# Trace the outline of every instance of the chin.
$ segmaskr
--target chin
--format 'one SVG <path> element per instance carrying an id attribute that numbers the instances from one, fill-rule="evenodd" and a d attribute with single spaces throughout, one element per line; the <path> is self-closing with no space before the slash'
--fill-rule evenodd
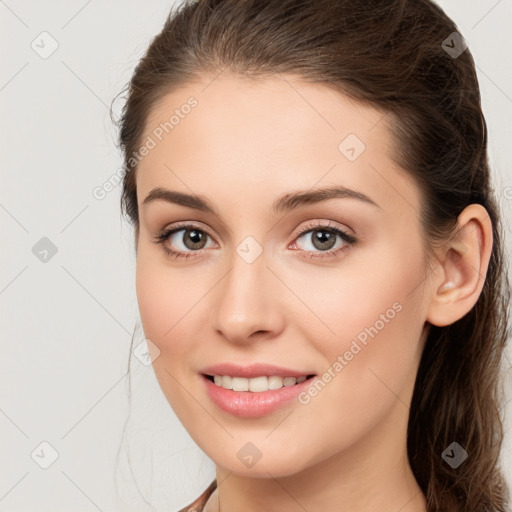
<path id="1" fill-rule="evenodd" d="M 227 446 L 217 446 L 215 451 L 203 449 L 216 465 L 217 465 L 237 475 L 246 477 L 257 478 L 267 478 L 271 477 L 280 478 L 294 475 L 302 471 L 314 463 L 297 450 L 295 443 L 290 443 L 288 454 L 281 444 L 273 448 L 271 453 L 269 447 L 258 450 L 253 446 L 248 443 L 243 443 L 239 449 L 240 442 L 233 441 Z M 232 450 L 233 456 L 227 458 L 226 454 Z M 249 454 L 252 454 L 253 460 L 251 461 Z"/>

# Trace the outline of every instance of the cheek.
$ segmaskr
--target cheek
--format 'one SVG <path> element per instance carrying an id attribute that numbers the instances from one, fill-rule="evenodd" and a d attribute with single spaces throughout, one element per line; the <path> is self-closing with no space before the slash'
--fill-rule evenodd
<path id="1" fill-rule="evenodd" d="M 410 320 L 414 321 L 421 313 L 418 293 L 420 284 L 424 278 L 424 272 L 420 263 L 422 256 L 419 246 L 416 251 L 410 248 L 406 258 L 399 249 L 391 246 L 379 248 L 379 259 L 369 252 L 354 254 L 354 258 L 340 263 L 339 268 L 311 268 L 301 279 L 284 269 L 286 279 L 293 284 L 293 290 L 304 303 L 296 308 L 295 312 L 301 314 L 296 320 L 297 326 L 302 324 L 308 329 L 313 329 L 319 335 L 312 338 L 322 353 L 329 346 L 337 350 L 344 347 L 353 338 L 362 333 L 360 338 L 364 340 L 364 333 L 376 324 L 378 331 L 391 330 L 391 326 L 403 325 Z"/>
<path id="2" fill-rule="evenodd" d="M 348 446 L 367 433 L 393 411 L 392 428 L 400 429 L 404 419 L 395 415 L 407 415 L 406 406 L 398 401 L 408 404 L 421 352 L 419 342 L 423 324 L 419 291 L 409 293 L 418 283 L 420 272 L 413 264 L 397 268 L 380 266 L 359 275 L 353 274 L 345 279 L 343 287 L 334 286 L 316 302 L 322 305 L 321 319 L 334 331 L 334 335 L 316 321 L 320 326 L 318 331 L 325 334 L 307 338 L 316 345 L 316 351 L 322 354 L 326 365 L 319 376 L 321 382 L 316 390 L 310 389 L 310 395 L 301 397 L 304 405 L 301 422 L 304 429 L 319 429 L 319 435 L 313 435 L 309 441 L 314 447 L 315 456 L 320 460 L 335 449 Z M 322 418 L 322 429 L 318 428 L 317 419 Z M 326 443 L 325 439 L 333 439 L 332 443 Z M 332 300 L 325 300 L 326 295 Z"/>
<path id="3" fill-rule="evenodd" d="M 372 255 L 359 254 L 356 262 L 340 269 L 339 275 L 330 270 L 329 279 L 318 276 L 303 283 L 301 292 L 317 318 L 312 317 L 304 334 L 323 356 L 327 370 L 336 376 L 337 383 L 332 386 L 358 410 L 377 397 L 396 399 L 386 386 L 394 390 L 400 390 L 415 367 L 421 350 L 419 344 L 424 322 L 420 284 L 424 277 L 423 266 L 417 262 L 422 261 L 421 243 L 413 247 L 409 241 L 407 258 L 398 246 L 392 244 L 379 250 L 379 261 Z"/>
<path id="4" fill-rule="evenodd" d="M 136 266 L 136 291 L 140 315 L 145 337 L 157 346 L 160 352 L 158 357 L 153 360 L 152 366 L 160 386 L 170 405 L 176 414 L 190 423 L 202 412 L 190 407 L 190 397 L 183 386 L 190 377 L 184 364 L 197 336 L 197 331 L 192 328 L 198 324 L 193 318 L 199 309 L 201 297 L 206 293 L 196 287 L 197 282 L 192 282 L 185 272 L 168 268 L 159 258 L 139 250 Z"/>
<path id="5" fill-rule="evenodd" d="M 184 274 L 163 265 L 160 258 L 145 253 L 144 250 L 140 250 L 137 260 L 136 269 L 136 291 L 140 315 L 144 330 L 145 336 L 158 346 L 162 354 L 166 352 L 171 348 L 175 351 L 180 349 L 180 340 L 184 340 L 184 336 L 178 336 L 179 331 L 186 323 L 186 316 L 200 296 L 200 291 L 191 286 L 190 280 L 185 279 Z"/>
<path id="6" fill-rule="evenodd" d="M 165 257 L 141 247 L 136 264 L 136 291 L 140 316 L 145 336 L 159 348 L 161 357 L 152 362 L 156 372 L 162 374 L 164 367 L 170 373 L 180 379 L 190 377 L 191 367 L 183 364 L 184 361 L 191 362 L 191 355 L 197 352 L 212 333 L 207 330 L 210 326 L 207 320 L 213 306 L 210 292 L 220 278 L 213 267 L 208 265 L 172 266 L 165 261 Z M 174 379 L 170 380 L 164 387 L 174 387 Z"/>

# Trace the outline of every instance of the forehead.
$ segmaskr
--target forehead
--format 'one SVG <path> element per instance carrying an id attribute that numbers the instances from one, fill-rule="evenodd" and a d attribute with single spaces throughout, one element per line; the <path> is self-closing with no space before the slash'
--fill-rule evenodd
<path id="1" fill-rule="evenodd" d="M 390 135 L 386 122 L 390 115 L 353 99 L 323 84 L 313 84 L 302 81 L 295 77 L 281 75 L 273 78 L 254 79 L 228 74 L 215 77 L 205 76 L 195 82 L 186 84 L 162 97 L 152 108 L 147 118 L 144 136 L 163 130 L 163 134 L 156 133 L 157 138 L 170 138 L 183 141 L 191 124 L 195 133 L 203 135 L 204 143 L 216 136 L 222 137 L 229 133 L 231 139 L 239 141 L 243 139 L 250 143 L 249 138 L 266 139 L 271 147 L 281 144 L 272 137 L 277 131 L 281 131 L 281 139 L 285 139 L 291 133 L 297 138 L 304 135 L 310 138 L 326 137 L 334 142 L 346 132 L 350 131 L 363 139 L 368 139 L 373 130 L 372 145 L 379 141 L 383 151 L 392 147 Z"/>
<path id="2" fill-rule="evenodd" d="M 246 193 L 261 188 L 268 194 L 269 183 L 276 192 L 312 187 L 316 184 L 338 183 L 360 189 L 364 181 L 367 192 L 396 201 L 396 194 L 416 194 L 409 189 L 415 185 L 407 174 L 392 159 L 394 145 L 389 123 L 391 116 L 352 99 L 322 84 L 310 84 L 289 76 L 256 80 L 222 74 L 216 77 L 206 76 L 197 82 L 186 84 L 161 98 L 148 115 L 142 142 L 150 140 L 152 148 L 139 163 L 137 174 L 137 188 L 140 203 L 152 187 L 163 186 L 205 194 L 222 189 L 222 184 L 230 183 L 232 192 Z"/>

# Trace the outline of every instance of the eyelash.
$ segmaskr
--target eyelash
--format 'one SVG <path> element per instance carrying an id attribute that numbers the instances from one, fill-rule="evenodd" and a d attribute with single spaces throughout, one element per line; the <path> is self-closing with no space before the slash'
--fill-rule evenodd
<path id="1" fill-rule="evenodd" d="M 296 237 L 297 239 L 308 233 L 316 231 L 325 231 L 337 235 L 346 243 L 343 247 L 326 251 L 319 251 L 320 255 L 313 252 L 300 249 L 297 251 L 310 259 L 322 259 L 328 257 L 334 257 L 344 252 L 357 243 L 358 239 L 338 228 L 333 227 L 329 225 L 326 226 L 318 223 L 311 223 L 298 233 Z M 163 229 L 160 233 L 156 235 L 153 243 L 157 244 L 161 244 L 165 252 L 172 258 L 177 259 L 195 257 L 194 253 L 202 252 L 202 250 L 182 252 L 171 249 L 165 244 L 170 235 L 180 231 L 196 230 L 201 232 L 212 238 L 206 231 L 193 224 L 183 223 L 185 224 L 176 225 L 170 228 Z"/>

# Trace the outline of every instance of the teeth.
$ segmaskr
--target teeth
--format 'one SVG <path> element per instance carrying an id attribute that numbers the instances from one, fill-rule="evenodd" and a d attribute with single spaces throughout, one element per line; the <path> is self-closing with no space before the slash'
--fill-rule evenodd
<path id="1" fill-rule="evenodd" d="M 249 389 L 249 380 L 244 378 L 233 377 L 232 380 L 231 386 L 234 391 L 248 391 Z"/>
<path id="2" fill-rule="evenodd" d="M 283 385 L 286 386 L 290 386 L 296 384 L 296 378 L 294 377 L 287 377 L 283 379 Z"/>
<path id="3" fill-rule="evenodd" d="M 264 376 L 250 379 L 241 378 L 237 380 L 247 381 L 247 388 L 243 390 L 248 390 L 253 392 L 257 392 L 266 391 L 268 388 L 268 378 Z M 233 388 L 234 390 L 239 391 L 234 386 Z"/>
<path id="4" fill-rule="evenodd" d="M 284 386 L 283 382 L 283 378 L 278 376 L 272 376 L 267 378 L 268 380 L 268 389 L 272 390 L 279 389 Z"/>
<path id="5" fill-rule="evenodd" d="M 261 392 L 279 389 L 285 386 L 292 386 L 307 379 L 305 375 L 297 378 L 291 377 L 269 376 L 271 377 L 262 376 L 254 378 L 246 378 L 226 376 L 214 375 L 214 383 L 218 386 L 236 391 L 242 391 Z"/>

